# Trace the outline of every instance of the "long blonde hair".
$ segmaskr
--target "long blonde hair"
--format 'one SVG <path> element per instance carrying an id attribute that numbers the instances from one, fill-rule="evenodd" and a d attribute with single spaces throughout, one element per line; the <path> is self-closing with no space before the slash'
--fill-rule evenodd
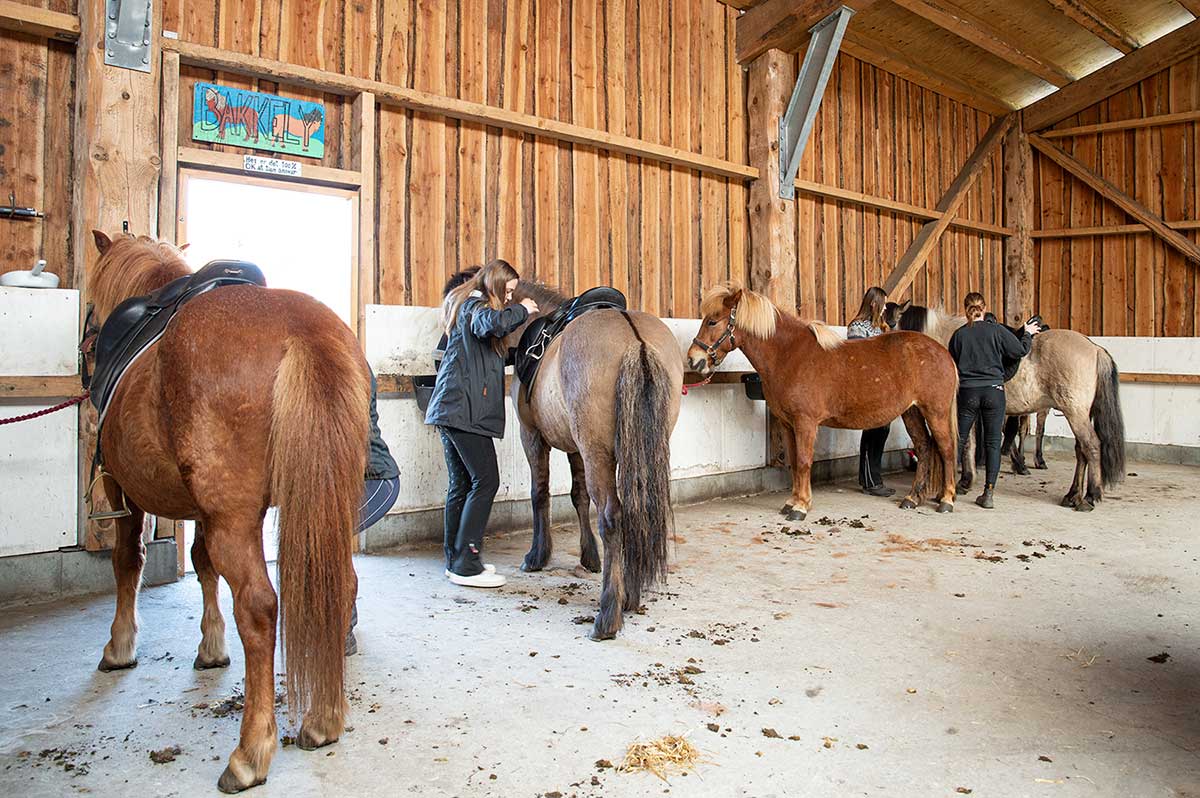
<path id="1" fill-rule="evenodd" d="M 460 309 L 473 291 L 479 291 L 487 305 L 494 310 L 500 310 L 504 307 L 507 293 L 507 283 L 513 280 L 519 280 L 519 274 L 506 260 L 496 259 L 479 269 L 474 277 L 446 294 L 442 308 L 442 325 L 447 335 L 451 335 L 457 323 Z M 497 338 L 490 342 L 496 352 L 502 356 L 506 353 L 503 339 Z"/>
<path id="2" fill-rule="evenodd" d="M 964 309 L 968 324 L 971 325 L 984 317 L 986 309 L 986 303 L 982 294 L 978 292 L 969 292 L 964 299 Z"/>

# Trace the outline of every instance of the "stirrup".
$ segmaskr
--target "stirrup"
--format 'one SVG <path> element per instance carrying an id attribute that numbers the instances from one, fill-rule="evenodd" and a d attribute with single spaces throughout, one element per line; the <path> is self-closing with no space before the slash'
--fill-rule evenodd
<path id="1" fill-rule="evenodd" d="M 98 512 L 94 511 L 93 491 L 96 484 L 105 477 L 113 477 L 101 466 L 98 472 L 91 482 L 85 496 L 85 508 L 87 512 L 87 520 L 94 521 L 110 520 L 128 517 L 132 515 L 128 507 L 124 491 L 120 490 L 121 508 L 108 511 Z"/>

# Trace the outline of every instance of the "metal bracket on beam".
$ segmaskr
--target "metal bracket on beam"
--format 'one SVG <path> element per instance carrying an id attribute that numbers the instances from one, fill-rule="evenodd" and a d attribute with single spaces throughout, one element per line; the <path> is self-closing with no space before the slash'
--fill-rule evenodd
<path id="1" fill-rule="evenodd" d="M 151 72 L 151 48 L 153 11 L 152 0 L 106 0 L 105 18 L 105 64 L 145 72 Z"/>
<path id="2" fill-rule="evenodd" d="M 794 200 L 795 192 L 794 182 L 797 176 L 801 158 L 809 136 L 847 25 L 855 10 L 842 6 L 809 29 L 811 37 L 788 107 L 779 122 L 780 158 L 780 197 Z"/>

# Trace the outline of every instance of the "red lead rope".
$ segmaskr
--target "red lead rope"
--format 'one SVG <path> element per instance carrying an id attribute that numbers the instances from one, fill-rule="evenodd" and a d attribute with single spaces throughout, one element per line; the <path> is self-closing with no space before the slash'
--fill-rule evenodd
<path id="1" fill-rule="evenodd" d="M 4 419 L 0 419 L 0 425 L 5 425 L 33 419 L 50 414 L 63 409 L 77 405 L 81 403 L 90 397 L 90 391 L 86 391 L 81 395 L 55 406 L 27 414 Z"/>
<path id="2" fill-rule="evenodd" d="M 700 387 L 709 384 L 713 378 L 715 372 L 712 372 L 706 379 L 701 382 L 693 384 L 686 384 L 682 385 L 682 395 L 686 396 L 689 392 L 689 389 Z"/>

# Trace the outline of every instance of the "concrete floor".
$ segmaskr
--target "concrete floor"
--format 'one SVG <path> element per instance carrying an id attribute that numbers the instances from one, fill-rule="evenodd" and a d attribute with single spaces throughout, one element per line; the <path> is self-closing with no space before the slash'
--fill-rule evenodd
<path id="1" fill-rule="evenodd" d="M 360 655 L 350 661 L 352 729 L 335 746 L 312 753 L 284 746 L 258 795 L 735 796 L 1033 796 L 1200 796 L 1200 572 L 1197 568 L 1200 472 L 1186 467 L 1132 464 L 1129 481 L 1089 516 L 1057 507 L 1072 465 L 1057 458 L 1033 477 L 1004 476 L 993 513 L 963 501 L 953 516 L 900 512 L 892 502 L 864 497 L 842 485 L 817 487 L 813 523 L 780 524 L 778 494 L 716 502 L 677 511 L 678 540 L 670 583 L 614 642 L 592 643 L 573 619 L 594 613 L 598 582 L 574 575 L 574 531 L 561 529 L 551 571 L 525 575 L 516 570 L 529 537 L 516 534 L 490 544 L 490 559 L 511 577 L 508 588 L 490 593 L 447 584 L 433 545 L 360 559 Z M 239 691 L 243 667 L 228 608 L 233 666 L 226 671 L 193 672 L 201 594 L 194 579 L 143 592 L 139 668 L 111 675 L 95 672 L 111 617 L 111 598 L 101 597 L 7 610 L 0 618 L 0 647 L 5 653 L 0 690 L 0 795 L 192 795 L 210 793 L 236 740 L 239 712 L 217 717 L 213 709 Z M 596 769 L 597 760 L 619 761 L 631 740 L 685 733 L 709 762 L 665 783 L 648 774 Z M 148 753 L 174 744 L 182 749 L 173 763 L 153 764 Z M 281 736 L 295 731 L 281 715 Z"/>

